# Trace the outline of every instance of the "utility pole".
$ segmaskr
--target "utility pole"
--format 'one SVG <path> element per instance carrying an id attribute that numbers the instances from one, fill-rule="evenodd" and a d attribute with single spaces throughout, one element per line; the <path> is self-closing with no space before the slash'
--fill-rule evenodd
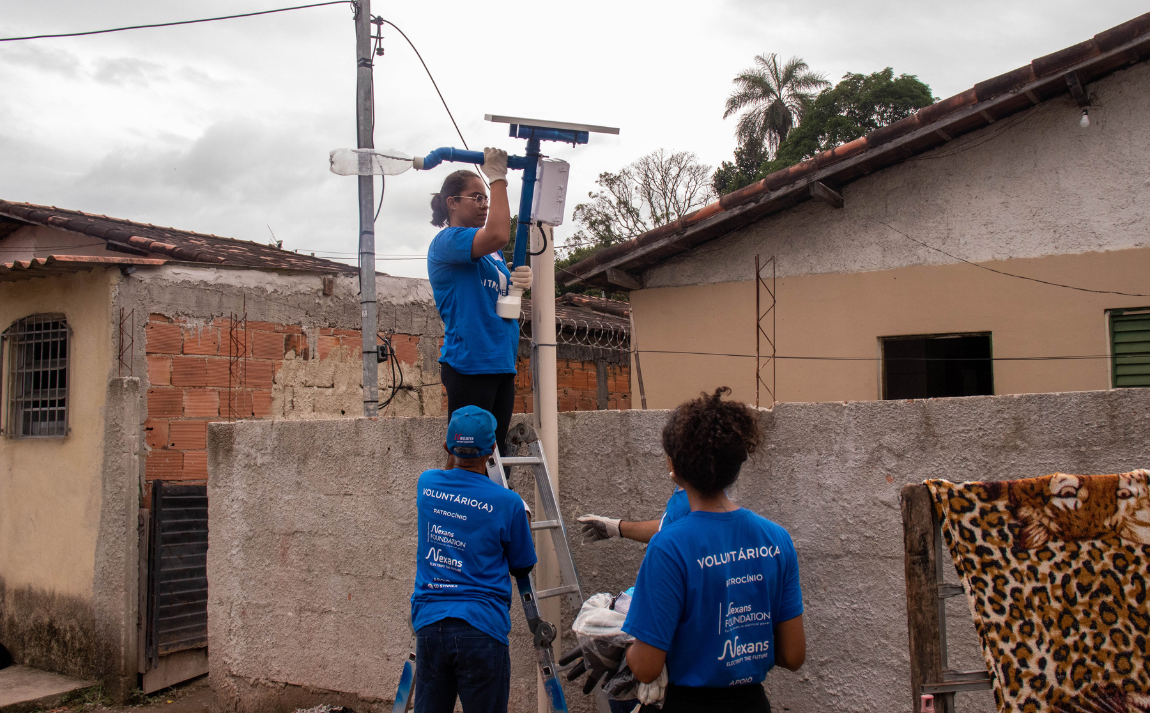
<path id="1" fill-rule="evenodd" d="M 359 219 L 359 278 L 362 325 L 363 391 L 364 416 L 369 418 L 378 416 L 378 377 L 377 310 L 375 272 L 374 198 L 373 175 L 358 175 Z M 356 107 L 358 148 L 373 148 L 373 107 L 371 27 L 370 0 L 354 0 L 355 13 L 357 76 Z M 369 156 L 360 159 L 370 161 Z"/>

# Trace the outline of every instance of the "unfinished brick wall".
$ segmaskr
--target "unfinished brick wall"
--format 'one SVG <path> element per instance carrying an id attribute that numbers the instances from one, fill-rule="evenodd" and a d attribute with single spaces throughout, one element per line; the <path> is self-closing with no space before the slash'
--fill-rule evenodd
<path id="1" fill-rule="evenodd" d="M 599 409 L 598 376 L 597 362 L 591 360 L 557 359 L 558 411 L 583 411 Z M 605 367 L 607 392 L 605 408 L 613 410 L 631 409 L 630 378 L 629 365 L 606 363 Z M 533 411 L 533 399 L 529 359 L 519 358 L 517 365 L 515 413 L 529 413 Z"/>
<path id="2" fill-rule="evenodd" d="M 247 321 L 244 329 L 232 329 L 229 318 L 198 321 L 152 313 L 146 328 L 147 377 L 149 382 L 145 439 L 148 449 L 145 467 L 145 480 L 207 482 L 206 431 L 208 422 L 258 418 L 329 418 L 355 414 L 361 403 L 360 331 Z M 422 372 L 417 368 L 419 336 L 396 334 L 391 339 L 408 383 L 416 389 L 403 393 L 403 409 L 398 406 L 387 415 L 429 415 L 422 410 Z M 230 353 L 244 353 L 244 359 L 232 360 Z M 381 378 L 381 388 L 390 384 Z"/>

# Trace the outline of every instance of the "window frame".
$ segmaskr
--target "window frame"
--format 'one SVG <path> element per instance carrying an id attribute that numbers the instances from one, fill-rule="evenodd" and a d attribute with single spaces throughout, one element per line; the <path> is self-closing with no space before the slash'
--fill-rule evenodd
<path id="1" fill-rule="evenodd" d="M 1119 356 L 1115 350 L 1115 322 L 1114 317 L 1143 314 L 1150 315 L 1150 306 L 1140 307 L 1112 308 L 1105 310 L 1106 318 L 1107 348 L 1110 377 L 1110 389 L 1127 388 L 1150 388 L 1146 386 L 1119 386 L 1117 382 L 1118 378 L 1117 369 Z"/>
<path id="2" fill-rule="evenodd" d="M 986 337 L 988 341 L 988 360 L 991 364 L 990 373 L 990 395 L 997 395 L 997 385 L 995 381 L 993 332 L 989 330 L 982 331 L 915 334 L 883 336 L 878 337 L 880 381 L 879 401 L 896 400 L 888 397 L 886 342 L 891 341 L 961 338 L 966 337 Z M 965 397 L 927 397 L 925 398 L 966 398 Z"/>
<path id="3" fill-rule="evenodd" d="M 64 313 L 36 313 L 14 320 L 0 335 L 0 412 L 0 434 L 10 439 L 44 439 L 65 438 L 70 435 L 70 394 L 72 375 L 72 360 L 73 330 Z M 62 322 L 64 329 L 64 358 L 63 417 L 62 432 L 46 434 L 23 434 L 17 421 L 16 390 L 16 363 L 13 353 L 21 344 L 17 337 L 17 329 L 32 320 L 41 322 L 54 321 Z"/>

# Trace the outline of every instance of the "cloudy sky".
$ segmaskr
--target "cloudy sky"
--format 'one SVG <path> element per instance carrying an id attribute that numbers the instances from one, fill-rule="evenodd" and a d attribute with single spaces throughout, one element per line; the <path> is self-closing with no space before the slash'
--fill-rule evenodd
<path id="1" fill-rule="evenodd" d="M 327 171 L 328 150 L 355 145 L 355 62 L 351 7 L 331 6 L 247 19 L 74 38 L 0 43 L 0 199 L 50 205 L 254 241 L 283 240 L 284 248 L 352 259 L 357 247 L 356 181 Z M 833 81 L 848 72 L 870 73 L 891 65 L 897 73 L 916 74 L 940 99 L 1145 12 L 1139 0 L 968 0 L 962 3 L 825 0 L 817 3 L 773 0 L 520 2 L 376 2 L 371 9 L 402 28 L 423 54 L 472 149 L 490 145 L 521 153 L 523 141 L 508 139 L 506 126 L 483 122 L 485 112 L 621 127 L 620 136 L 593 135 L 588 146 L 547 145 L 544 151 L 573 164 L 567 212 L 592 189 L 598 173 L 616 169 L 657 148 L 692 151 L 713 167 L 732 154 L 734 121 L 720 118 L 732 77 L 762 52 L 801 57 Z M 0 37 L 89 30 L 253 11 L 298 4 L 289 0 L 0 0 Z M 384 27 L 385 55 L 376 61 L 376 146 L 416 153 L 460 143 L 415 54 L 396 31 Z M 407 173 L 390 180 L 377 227 L 378 269 L 397 275 L 426 276 L 423 261 L 381 259 L 423 254 L 433 234 L 427 202 L 450 168 Z M 560 240 L 576 230 L 570 222 L 556 230 Z"/>

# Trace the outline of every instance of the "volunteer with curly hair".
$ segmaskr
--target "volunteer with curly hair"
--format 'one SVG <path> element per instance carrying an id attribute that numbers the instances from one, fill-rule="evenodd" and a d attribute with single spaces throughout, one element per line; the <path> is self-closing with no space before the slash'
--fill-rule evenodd
<path id="1" fill-rule="evenodd" d="M 488 411 L 496 417 L 496 441 L 502 452 L 506 452 L 505 440 L 513 407 L 519 331 L 518 320 L 500 318 L 496 312 L 496 301 L 512 286 L 529 290 L 532 278 L 530 267 L 522 266 L 511 272 L 500 253 L 510 240 L 510 212 L 507 191 L 507 154 L 500 149 L 486 148 L 481 169 L 490 182 L 491 198 L 478 174 L 463 169 L 447 176 L 439 192 L 431 197 L 432 224 L 443 228 L 434 238 L 428 250 L 427 267 L 436 305 L 446 330 L 440 356 L 441 381 L 447 391 L 449 416 L 462 406 L 473 405 Z"/>
<path id="2" fill-rule="evenodd" d="M 806 648 L 797 557 L 791 538 L 782 527 L 730 501 L 724 491 L 736 481 L 742 465 L 760 444 L 761 435 L 756 412 L 740 403 L 721 400 L 730 390 L 724 387 L 678 406 L 663 430 L 662 440 L 674 481 L 686 491 L 691 511 L 653 536 L 643 561 L 623 629 L 637 640 L 627 648 L 626 661 L 637 679 L 648 684 L 659 680 L 665 669 L 667 685 L 662 713 L 704 713 L 735 710 L 751 713 L 769 713 L 770 706 L 761 683 L 775 664 L 796 671 L 805 661 Z"/>

